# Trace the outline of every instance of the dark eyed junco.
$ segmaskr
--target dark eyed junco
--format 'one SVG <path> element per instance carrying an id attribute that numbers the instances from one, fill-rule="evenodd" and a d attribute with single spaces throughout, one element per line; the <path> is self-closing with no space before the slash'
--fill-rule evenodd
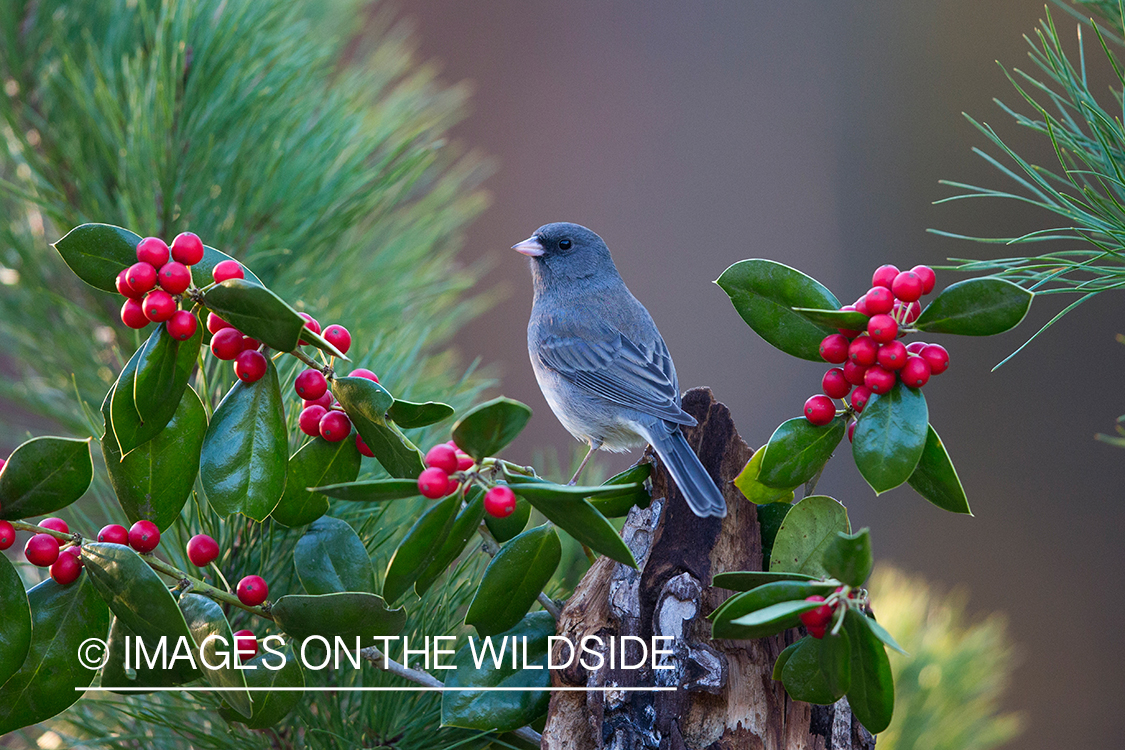
<path id="1" fill-rule="evenodd" d="M 593 231 L 573 223 L 554 223 L 541 226 L 531 237 L 512 248 L 530 257 L 535 299 L 528 328 L 529 355 L 539 385 L 554 414 L 573 436 L 587 443 L 591 448 L 571 483 L 575 481 L 594 450 L 624 451 L 647 442 L 652 445 L 696 516 L 726 516 L 724 499 L 682 434 L 680 425 L 694 426 L 697 421 L 680 407 L 680 394 L 674 366 L 666 346 L 649 313 L 627 289 L 603 240 Z"/>

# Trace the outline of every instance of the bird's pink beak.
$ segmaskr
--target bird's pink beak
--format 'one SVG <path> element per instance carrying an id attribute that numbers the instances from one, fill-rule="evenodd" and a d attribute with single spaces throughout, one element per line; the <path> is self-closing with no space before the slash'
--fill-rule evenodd
<path id="1" fill-rule="evenodd" d="M 530 257 L 539 257 L 545 254 L 545 250 L 538 237 L 533 235 L 533 236 L 511 247 L 520 253 Z"/>

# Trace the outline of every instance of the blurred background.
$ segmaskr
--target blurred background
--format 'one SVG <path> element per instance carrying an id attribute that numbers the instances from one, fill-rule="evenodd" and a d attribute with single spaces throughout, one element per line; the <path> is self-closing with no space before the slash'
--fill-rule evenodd
<path id="1" fill-rule="evenodd" d="M 856 2 L 623 3 L 424 0 L 402 6 L 417 23 L 421 57 L 439 60 L 444 80 L 471 82 L 470 115 L 452 130 L 454 138 L 494 156 L 499 168 L 485 183 L 493 203 L 468 229 L 464 257 L 488 259 L 503 297 L 458 336 L 458 348 L 500 368 L 503 394 L 531 404 L 536 414 L 514 453 L 524 460 L 545 445 L 566 455 L 575 443 L 552 416 L 536 385 L 527 360 L 525 329 L 532 294 L 526 260 L 507 249 L 545 222 L 565 220 L 586 224 L 604 237 L 627 284 L 653 315 L 676 361 L 682 387 L 708 385 L 730 407 L 745 441 L 757 447 L 818 388 L 823 366 L 795 360 L 770 347 L 745 326 L 714 279 L 735 260 L 762 256 L 792 265 L 816 277 L 846 302 L 864 293 L 878 264 L 940 264 L 948 257 L 996 257 L 1003 249 L 935 236 L 927 228 L 987 236 L 1010 236 L 1057 224 L 1055 218 L 1012 201 L 966 201 L 934 206 L 933 201 L 955 193 L 941 178 L 1008 189 L 1008 180 L 970 151 L 988 145 L 961 112 L 990 124 L 1026 157 L 1052 164 L 1049 141 L 1016 127 L 992 97 L 1027 111 L 1000 68 L 1028 67 L 1026 33 L 1032 36 L 1045 7 L 1025 0 L 949 0 L 940 3 Z M 1125 641 L 1116 635 L 1125 614 L 1119 591 L 1125 573 L 1122 450 L 1093 440 L 1125 410 L 1125 349 L 1113 337 L 1124 330 L 1119 299 L 1106 294 L 1075 311 L 995 373 L 990 370 L 1062 307 L 1058 297 L 1039 301 L 1017 330 L 982 340 L 942 337 L 951 354 L 951 369 L 926 387 L 932 418 L 960 472 L 976 517 L 953 517 L 903 487 L 876 499 L 845 455 L 830 463 L 818 489 L 847 503 L 854 526 L 871 526 L 877 557 L 941 584 L 968 588 L 970 612 L 1005 611 L 1021 658 L 1005 707 L 1027 712 L 1027 732 L 1010 747 L 1118 747 Z M 1075 21 L 1051 7 L 1064 40 L 1076 40 Z M 1095 50 L 1089 75 L 1104 78 L 1107 101 L 1110 68 Z M 939 271 L 939 288 L 963 276 Z M 631 458 L 606 459 L 614 470 Z"/>

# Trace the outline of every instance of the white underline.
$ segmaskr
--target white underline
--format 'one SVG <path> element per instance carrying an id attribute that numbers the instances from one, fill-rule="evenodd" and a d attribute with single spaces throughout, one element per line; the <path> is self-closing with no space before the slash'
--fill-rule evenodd
<path id="1" fill-rule="evenodd" d="M 329 687 L 323 686 L 301 687 L 145 687 L 130 686 L 126 687 L 73 688 L 78 692 L 230 692 L 237 691 L 260 692 L 270 691 L 279 692 L 613 692 L 617 691 L 630 692 L 655 692 L 676 691 L 676 687 L 504 687 L 473 687 L 417 686 L 401 687 L 385 686 L 357 687 Z"/>

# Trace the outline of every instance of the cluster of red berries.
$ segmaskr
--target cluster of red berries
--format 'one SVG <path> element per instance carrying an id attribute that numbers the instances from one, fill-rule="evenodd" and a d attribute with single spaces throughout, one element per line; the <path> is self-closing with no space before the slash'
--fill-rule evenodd
<path id="1" fill-rule="evenodd" d="M 826 362 L 844 366 L 828 369 L 822 380 L 823 393 L 810 397 L 804 405 L 805 417 L 814 425 L 826 425 L 837 416 L 833 399 L 843 399 L 851 395 L 850 404 L 855 413 L 861 412 L 872 394 L 883 394 L 891 390 L 899 379 L 910 388 L 922 388 L 931 377 L 946 371 L 949 360 L 948 352 L 941 345 L 916 342 L 906 345 L 896 339 L 906 335 L 905 327 L 914 322 L 921 311 L 920 298 L 933 290 L 936 279 L 933 269 L 920 265 L 902 273 L 894 265 L 883 265 L 874 272 L 871 289 L 853 304 L 843 306 L 841 310 L 858 312 L 869 317 L 866 331 L 842 329 L 824 338 L 820 345 L 820 355 Z M 853 421 L 849 427 L 849 439 L 854 431 Z"/>
<path id="2" fill-rule="evenodd" d="M 329 442 L 340 442 L 352 434 L 352 423 L 340 405 L 333 398 L 328 381 L 321 371 L 309 368 L 298 375 L 294 383 L 294 389 L 304 404 L 298 418 L 299 430 L 311 437 L 321 437 Z M 347 376 L 367 379 L 379 384 L 379 379 L 375 373 L 365 368 L 358 368 L 350 372 Z M 361 454 L 367 457 L 375 457 L 357 430 L 355 437 L 356 447 Z M 333 342 L 344 353 L 350 344 L 350 336 L 342 326 L 330 326 L 329 330 L 335 328 L 342 332 L 344 338 L 339 339 L 344 345 Z"/>
<path id="3" fill-rule="evenodd" d="M 824 604 L 811 610 L 803 612 L 799 616 L 802 623 L 814 638 L 822 639 L 826 633 L 838 608 L 842 604 L 838 599 L 829 604 Z M 826 602 L 825 597 L 818 595 L 806 597 L 806 601 L 815 602 Z M 847 596 L 851 599 L 855 599 L 859 593 L 855 590 L 851 590 Z M 843 587 L 837 587 L 835 594 L 843 593 Z"/>
<path id="4" fill-rule="evenodd" d="M 424 458 L 427 468 L 418 477 L 418 487 L 421 494 L 427 498 L 434 499 L 445 497 L 461 489 L 459 478 L 452 476 L 455 472 L 469 470 L 474 464 L 474 459 L 459 449 L 454 440 L 431 447 Z M 507 485 L 496 485 L 488 489 L 484 498 L 484 510 L 490 515 L 497 518 L 505 518 L 515 511 L 517 499 L 513 491 Z"/>
<path id="5" fill-rule="evenodd" d="M 165 324 L 169 334 L 177 340 L 187 340 L 195 334 L 199 323 L 189 310 L 179 309 L 178 299 L 191 285 L 192 279 L 189 267 L 203 259 L 204 247 L 199 237 L 187 231 L 174 239 L 171 248 L 160 238 L 150 237 L 143 239 L 138 245 L 136 251 L 137 262 L 119 273 L 116 279 L 116 288 L 126 299 L 120 314 L 122 322 L 131 328 L 140 329 L 152 322 Z"/>

